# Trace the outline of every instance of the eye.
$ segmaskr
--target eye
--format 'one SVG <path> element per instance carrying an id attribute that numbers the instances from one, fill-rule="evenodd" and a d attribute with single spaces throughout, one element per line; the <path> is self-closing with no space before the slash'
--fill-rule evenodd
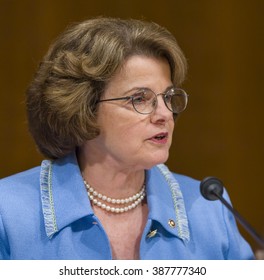
<path id="1" fill-rule="evenodd" d="M 136 92 L 138 93 L 134 94 L 132 98 L 133 98 L 134 105 L 135 104 L 143 104 L 147 102 L 149 100 L 148 95 L 146 91 L 142 91 L 140 92 Z"/>
<path id="2" fill-rule="evenodd" d="M 176 94 L 174 88 L 172 88 L 168 90 L 164 95 L 164 99 L 166 103 L 171 103 L 172 101 L 172 99 L 175 95 Z"/>
<path id="3" fill-rule="evenodd" d="M 166 94 L 168 93 L 164 94 L 164 99 L 166 103 L 171 103 L 172 101 L 172 96 L 173 98 L 174 94 Z"/>

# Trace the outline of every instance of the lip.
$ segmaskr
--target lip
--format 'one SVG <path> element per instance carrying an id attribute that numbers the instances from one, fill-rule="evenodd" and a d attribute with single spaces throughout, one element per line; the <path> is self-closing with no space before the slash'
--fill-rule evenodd
<path id="1" fill-rule="evenodd" d="M 155 143 L 160 144 L 166 144 L 168 141 L 168 136 L 169 136 L 168 132 L 163 132 L 159 133 L 155 135 L 154 134 L 151 138 L 147 139 Z"/>

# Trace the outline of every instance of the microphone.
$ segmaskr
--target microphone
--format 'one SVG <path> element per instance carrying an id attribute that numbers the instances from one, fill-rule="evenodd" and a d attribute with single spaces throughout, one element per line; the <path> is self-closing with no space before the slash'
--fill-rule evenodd
<path id="1" fill-rule="evenodd" d="M 238 212 L 222 197 L 224 189 L 223 183 L 217 178 L 213 177 L 208 177 L 204 179 L 203 179 L 200 184 L 200 191 L 202 195 L 205 199 L 213 201 L 219 199 L 233 214 L 237 220 L 262 248 L 264 248 L 264 240 L 254 229 Z"/>

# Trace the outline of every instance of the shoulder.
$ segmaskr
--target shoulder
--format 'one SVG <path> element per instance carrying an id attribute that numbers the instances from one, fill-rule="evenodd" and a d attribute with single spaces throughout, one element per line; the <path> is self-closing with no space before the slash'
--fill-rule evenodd
<path id="1" fill-rule="evenodd" d="M 174 177 L 178 182 L 183 196 L 185 201 L 186 207 L 191 208 L 199 209 L 199 211 L 208 211 L 208 209 L 212 209 L 213 208 L 218 211 L 222 211 L 222 206 L 220 202 L 216 203 L 215 203 L 204 198 L 201 193 L 200 189 L 200 185 L 201 181 L 185 175 L 175 173 L 171 172 Z M 226 192 L 225 195 L 226 197 Z"/>
<path id="2" fill-rule="evenodd" d="M 183 200 L 187 212 L 192 211 L 197 214 L 200 213 L 204 213 L 213 207 L 215 211 L 221 211 L 221 203 L 214 203 L 205 199 L 202 195 L 200 191 L 200 181 L 189 176 L 172 172 L 169 169 L 166 165 L 161 164 L 156 166 L 151 170 L 150 175 L 151 179 L 149 180 L 152 184 L 154 189 L 155 185 L 164 187 L 163 192 L 165 192 L 169 195 L 170 192 L 172 196 L 175 195 Z M 171 193 L 174 192 L 175 194 Z"/>
<path id="3" fill-rule="evenodd" d="M 193 197 L 193 198 L 201 196 L 200 191 L 200 181 L 189 176 L 173 172 L 165 165 L 161 164 L 162 165 L 158 165 L 153 168 L 153 172 L 155 175 L 158 173 L 164 175 L 162 176 L 157 176 L 156 175 L 157 180 L 166 180 L 168 184 L 170 180 L 177 182 L 181 191 L 186 198 L 190 198 Z"/>
<path id="4" fill-rule="evenodd" d="M 27 197 L 31 197 L 34 193 L 38 193 L 39 191 L 39 183 L 40 167 L 36 167 L 26 171 L 12 175 L 8 177 L 1 179 L 0 180 L 0 206 L 4 203 L 9 203 L 10 205 L 10 201 L 15 204 L 16 199 L 22 200 L 21 198 Z"/>
<path id="5" fill-rule="evenodd" d="M 0 180 L 0 184 L 1 188 L 5 186 L 17 184 L 23 184 L 33 181 L 31 180 L 39 176 L 40 170 L 40 166 L 15 174 L 1 179 Z"/>
<path id="6" fill-rule="evenodd" d="M 202 195 L 200 191 L 200 185 L 201 181 L 186 175 L 181 174 L 170 171 L 168 167 L 164 165 L 159 165 L 154 168 L 155 169 L 154 173 L 160 173 L 164 176 L 159 176 L 160 183 L 163 177 L 167 182 L 170 186 L 170 180 L 174 181 L 178 185 L 178 189 L 180 194 L 183 198 L 185 206 L 187 211 L 193 212 L 197 214 L 206 213 L 210 213 L 217 212 L 222 214 L 222 204 L 218 201 L 210 201 L 205 199 Z M 224 190 L 224 197 L 229 201 L 228 193 Z"/>
<path id="7" fill-rule="evenodd" d="M 233 220 L 232 216 L 219 200 L 211 201 L 204 198 L 200 191 L 200 180 L 198 180 L 188 176 L 171 172 L 171 175 L 175 178 L 179 185 L 180 190 L 184 201 L 185 209 L 188 214 L 189 220 L 192 224 L 196 224 L 198 220 L 200 224 L 205 223 L 214 224 L 216 228 L 220 225 L 222 229 L 226 228 L 226 224 L 229 219 Z M 227 202 L 231 203 L 227 191 L 224 189 L 223 197 L 225 198 Z M 204 216 L 206 218 L 204 221 Z"/>
<path id="8" fill-rule="evenodd" d="M 194 178 L 189 176 L 176 173 L 173 173 L 172 171 L 172 176 L 176 179 L 180 186 L 183 196 L 187 197 L 189 199 L 196 199 L 201 197 L 200 188 L 200 180 Z"/>

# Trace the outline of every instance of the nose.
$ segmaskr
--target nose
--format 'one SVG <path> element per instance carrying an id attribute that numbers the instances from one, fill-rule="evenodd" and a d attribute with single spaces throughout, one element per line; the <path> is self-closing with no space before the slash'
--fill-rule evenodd
<path id="1" fill-rule="evenodd" d="M 160 122 L 158 123 L 166 122 L 171 119 L 173 119 L 173 113 L 168 109 L 162 96 L 163 95 L 157 95 L 157 102 L 155 108 L 152 113 L 151 116 L 152 122 Z"/>

